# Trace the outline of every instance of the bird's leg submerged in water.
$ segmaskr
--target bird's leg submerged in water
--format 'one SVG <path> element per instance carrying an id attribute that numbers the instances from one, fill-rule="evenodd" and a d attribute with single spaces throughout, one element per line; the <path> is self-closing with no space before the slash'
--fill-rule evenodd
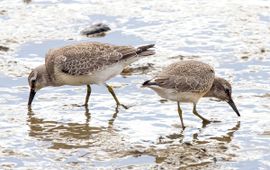
<path id="1" fill-rule="evenodd" d="M 184 131 L 185 127 L 183 122 L 182 111 L 180 107 L 180 102 L 177 102 L 178 110 L 178 112 L 182 126 L 182 127 Z"/>
<path id="2" fill-rule="evenodd" d="M 126 109 L 128 109 L 128 107 L 120 103 L 117 97 L 116 98 L 116 94 L 114 92 L 113 88 L 107 84 L 104 85 L 107 87 L 107 88 L 109 92 L 110 92 L 114 99 L 117 105 L 117 109 L 119 105 L 120 106 L 121 106 L 125 108 Z"/>
<path id="3" fill-rule="evenodd" d="M 204 124 L 208 124 L 211 122 L 209 120 L 203 117 L 197 112 L 196 108 L 196 104 L 194 102 L 193 107 L 193 114 L 200 118 L 201 119 L 202 119 Z"/>
<path id="4" fill-rule="evenodd" d="M 85 100 L 85 102 L 84 106 L 88 106 L 88 102 L 91 94 L 91 86 L 89 85 L 87 85 L 87 92 Z"/>

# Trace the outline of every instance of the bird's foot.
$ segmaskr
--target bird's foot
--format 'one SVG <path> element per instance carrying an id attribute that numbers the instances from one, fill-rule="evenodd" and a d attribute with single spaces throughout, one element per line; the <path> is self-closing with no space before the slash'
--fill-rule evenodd
<path id="1" fill-rule="evenodd" d="M 129 107 L 122 104 L 119 105 L 126 109 L 130 108 Z"/>
<path id="2" fill-rule="evenodd" d="M 184 131 L 186 127 L 187 126 L 182 126 L 182 131 Z"/>
<path id="3" fill-rule="evenodd" d="M 125 109 L 131 108 L 127 106 L 126 106 L 123 104 L 119 104 L 121 103 L 117 104 L 117 107 L 116 107 L 118 110 L 119 106 L 121 106 Z"/>
<path id="4" fill-rule="evenodd" d="M 131 108 L 129 107 L 128 107 L 122 104 L 117 104 L 115 110 L 118 114 L 119 110 L 119 106 L 121 106 L 125 109 Z"/>
<path id="5" fill-rule="evenodd" d="M 80 106 L 82 107 L 88 107 L 88 104 L 84 104 L 82 105 Z"/>
<path id="6" fill-rule="evenodd" d="M 211 121 L 207 119 L 203 119 L 202 123 L 206 125 L 211 123 L 213 121 Z"/>
<path id="7" fill-rule="evenodd" d="M 211 120 L 211 123 L 220 123 L 222 121 L 215 120 Z"/>
<path id="8" fill-rule="evenodd" d="M 218 123 L 222 121 L 212 120 L 205 119 L 201 122 L 203 123 L 203 127 L 206 127 L 208 124 L 213 123 Z"/>
<path id="9" fill-rule="evenodd" d="M 79 104 L 71 104 L 71 106 L 78 107 L 88 107 L 88 104 L 81 104 L 83 105 Z"/>

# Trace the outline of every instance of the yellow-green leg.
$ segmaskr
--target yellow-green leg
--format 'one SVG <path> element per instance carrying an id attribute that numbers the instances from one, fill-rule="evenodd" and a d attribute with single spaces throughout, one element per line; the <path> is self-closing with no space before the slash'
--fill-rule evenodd
<path id="1" fill-rule="evenodd" d="M 184 122 L 183 123 L 182 111 L 180 107 L 180 102 L 177 102 L 178 110 L 178 112 L 182 126 L 183 130 L 185 129 Z"/>
<path id="2" fill-rule="evenodd" d="M 196 108 L 196 104 L 194 102 L 193 107 L 193 114 L 200 118 L 200 120 L 201 118 L 204 124 L 208 124 L 211 122 L 209 120 L 203 117 L 197 112 Z"/>
<path id="3" fill-rule="evenodd" d="M 91 94 L 91 86 L 89 85 L 87 85 L 87 92 L 85 100 L 85 102 L 84 106 L 88 106 L 88 102 Z"/>
<path id="4" fill-rule="evenodd" d="M 110 92 L 114 99 L 117 105 L 118 108 L 119 105 L 125 107 L 123 108 L 127 109 L 127 107 L 119 102 L 118 98 L 117 98 L 115 93 L 114 92 L 113 88 L 110 86 L 106 84 L 105 84 L 109 92 Z"/>

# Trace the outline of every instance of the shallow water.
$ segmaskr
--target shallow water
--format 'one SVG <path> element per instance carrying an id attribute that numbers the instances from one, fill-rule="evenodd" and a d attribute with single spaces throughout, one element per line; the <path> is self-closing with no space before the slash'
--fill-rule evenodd
<path id="1" fill-rule="evenodd" d="M 270 169 L 270 151 L 269 147 L 270 137 L 270 92 L 269 88 L 270 76 L 270 17 L 269 13 L 270 5 L 266 0 L 251 0 L 244 3 L 240 1 L 220 1 L 217 5 L 216 1 L 149 1 L 145 2 L 125 1 L 109 2 L 105 1 L 61 0 L 35 1 L 26 3 L 22 1 L 4 0 L 0 3 L 0 28 L 0 45 L 10 47 L 9 52 L 0 51 L 0 115 L 0 169 L 87 169 L 91 168 L 152 169 L 159 168 L 220 169 Z M 44 57 L 48 49 L 84 41 L 95 41 L 111 43 L 136 45 L 156 42 L 157 55 L 140 60 L 130 66 L 134 72 L 117 76 L 107 83 L 114 86 L 118 99 L 131 108 L 116 110 L 114 101 L 104 86 L 93 85 L 89 108 L 77 106 L 83 103 L 86 86 L 73 87 L 67 86 L 56 88 L 49 87 L 38 92 L 31 111 L 26 106 L 29 92 L 27 77 L 31 69 L 44 62 Z M 152 90 L 141 88 L 141 83 L 150 78 L 163 67 L 181 59 L 193 59 L 203 61 L 214 66 L 217 74 L 231 81 L 233 85 L 233 96 L 242 118 L 238 118 L 228 104 L 210 99 L 202 99 L 198 106 L 198 111 L 207 118 L 222 121 L 205 126 L 191 113 L 192 105 L 182 104 L 186 129 L 182 131 L 175 103 L 161 100 Z M 97 22 L 104 22 L 113 28 L 104 38 L 89 38 L 79 35 L 80 29 Z M 152 66 L 145 71 L 140 68 Z"/>

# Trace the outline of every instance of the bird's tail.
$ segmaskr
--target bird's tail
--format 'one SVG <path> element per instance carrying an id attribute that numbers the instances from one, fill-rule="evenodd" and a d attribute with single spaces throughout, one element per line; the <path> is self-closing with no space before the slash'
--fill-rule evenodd
<path id="1" fill-rule="evenodd" d="M 152 80 L 149 80 L 145 81 L 142 85 L 142 87 L 145 87 L 153 85 L 157 85 L 157 83 L 153 82 L 150 81 Z"/>
<path id="2" fill-rule="evenodd" d="M 154 50 L 150 50 L 150 48 L 152 48 L 156 45 L 154 44 L 148 44 L 150 45 L 145 45 L 137 47 L 137 49 L 136 53 L 142 56 L 147 56 L 156 54 L 155 53 L 155 51 Z"/>

